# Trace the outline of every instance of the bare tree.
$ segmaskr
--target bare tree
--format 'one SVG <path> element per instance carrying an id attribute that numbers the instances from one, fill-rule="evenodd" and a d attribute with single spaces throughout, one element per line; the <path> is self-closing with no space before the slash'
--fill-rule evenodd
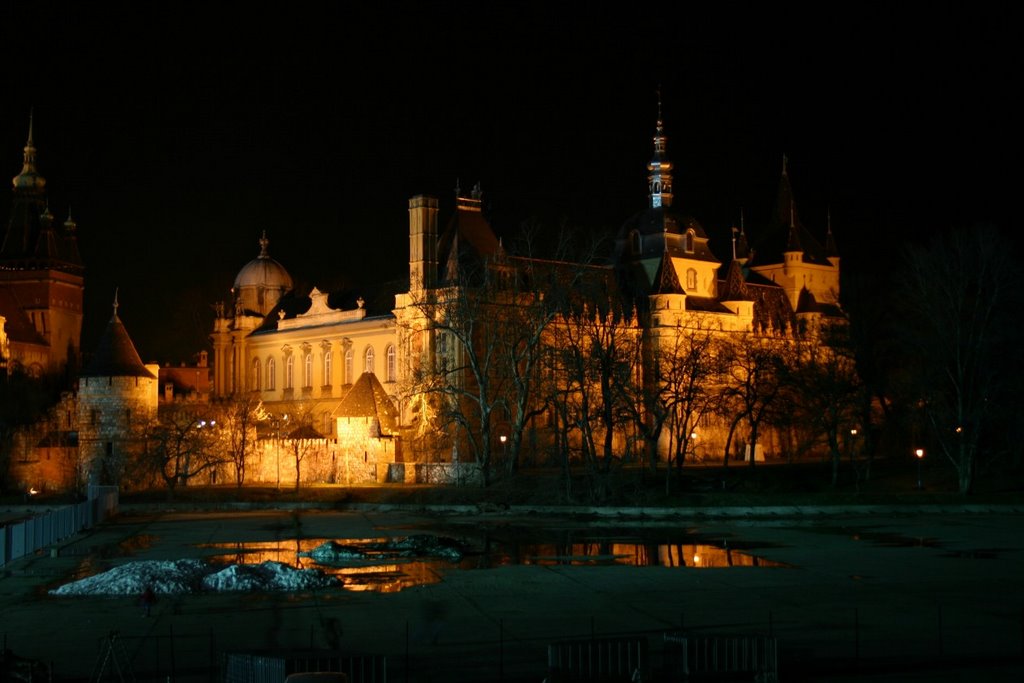
<path id="1" fill-rule="evenodd" d="M 239 393 L 218 406 L 218 422 L 227 458 L 233 465 L 235 473 L 235 482 L 237 487 L 242 487 L 245 481 L 247 464 L 255 447 L 256 441 L 256 425 L 267 417 L 261 401 L 252 394 Z"/>
<path id="2" fill-rule="evenodd" d="M 141 467 L 152 472 L 162 479 L 168 490 L 168 495 L 172 496 L 177 486 L 185 486 L 195 477 L 216 467 L 224 462 L 217 449 L 219 438 L 215 421 L 211 420 L 205 405 L 169 405 L 161 408 L 156 419 L 140 427 L 144 443 L 138 456 L 141 460 Z"/>
<path id="3" fill-rule="evenodd" d="M 786 373 L 783 368 L 791 339 L 747 332 L 730 336 L 727 343 L 722 346 L 722 363 L 725 370 L 722 392 L 722 411 L 733 416 L 725 448 L 724 463 L 728 462 L 729 449 L 735 428 L 744 421 L 749 430 L 747 445 L 751 467 L 755 464 L 758 439 L 762 427 L 772 422 L 780 400 L 784 394 Z"/>
<path id="4" fill-rule="evenodd" d="M 698 317 L 691 326 L 677 328 L 675 335 L 661 357 L 659 367 L 661 380 L 666 389 L 674 460 L 677 474 L 681 475 L 682 467 L 694 444 L 693 436 L 699 421 L 714 408 L 718 399 L 721 384 L 720 333 L 713 330 Z"/>
<path id="5" fill-rule="evenodd" d="M 929 426 L 933 442 L 957 471 L 959 492 L 966 494 L 972 489 L 982 439 L 1002 406 L 1020 406 L 1019 395 L 1006 364 L 1019 353 L 1019 342 L 1010 334 L 1017 322 L 1013 319 L 1020 283 L 1016 252 L 994 228 L 978 228 L 940 234 L 925 246 L 909 249 L 899 293 L 905 309 L 899 323 L 912 385 Z"/>
<path id="6" fill-rule="evenodd" d="M 561 375 L 554 381 L 563 388 L 558 399 L 564 418 L 563 428 L 577 430 L 580 436 L 580 449 L 590 483 L 592 496 L 599 500 L 606 498 L 611 492 L 610 476 L 616 463 L 615 436 L 624 434 L 623 426 L 630 422 L 631 414 L 625 403 L 641 395 L 641 336 L 635 309 L 624 310 L 610 297 L 598 297 L 583 303 L 581 307 L 571 306 L 562 310 L 553 326 L 552 343 L 558 356 Z M 570 436 L 566 433 L 561 438 L 568 445 Z"/>
<path id="7" fill-rule="evenodd" d="M 841 440 L 857 425 L 861 410 L 863 386 L 858 377 L 852 349 L 849 342 L 849 327 L 843 323 L 814 330 L 806 339 L 794 344 L 788 362 L 783 365 L 789 376 L 788 382 L 794 415 L 799 423 L 810 428 L 812 437 L 825 439 L 831 459 L 831 485 L 837 486 L 842 453 Z"/>

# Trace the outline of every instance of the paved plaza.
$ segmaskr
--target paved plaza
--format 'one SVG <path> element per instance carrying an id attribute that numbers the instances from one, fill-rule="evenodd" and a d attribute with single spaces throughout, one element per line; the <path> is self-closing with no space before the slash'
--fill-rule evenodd
<path id="1" fill-rule="evenodd" d="M 571 638 L 648 637 L 651 649 L 651 678 L 661 672 L 663 634 L 682 630 L 692 634 L 770 634 L 779 640 L 781 681 L 930 680 L 1024 681 L 1024 515 L 1010 508 L 982 512 L 846 510 L 829 514 L 815 513 L 625 519 L 606 516 L 576 517 L 508 511 L 487 515 L 368 509 L 360 511 L 128 511 L 90 533 L 69 540 L 56 551 L 22 559 L 5 567 L 0 582 L 0 627 L 8 651 L 50 664 L 55 680 L 89 679 L 113 631 L 138 680 L 211 681 L 225 652 L 282 652 L 314 649 L 386 656 L 388 681 L 541 681 L 545 674 L 548 643 Z M 424 583 L 392 593 L 334 588 L 307 594 L 199 594 L 161 597 L 146 619 L 135 596 L 58 598 L 45 592 L 72 579 L 135 560 L 196 558 L 224 552 L 222 544 L 288 543 L 298 539 L 364 539 L 424 532 L 477 534 L 492 527 L 497 535 L 508 525 L 537 529 L 573 527 L 683 530 L 749 550 L 765 565 L 706 568 L 511 564 L 473 569 L 425 572 Z"/>

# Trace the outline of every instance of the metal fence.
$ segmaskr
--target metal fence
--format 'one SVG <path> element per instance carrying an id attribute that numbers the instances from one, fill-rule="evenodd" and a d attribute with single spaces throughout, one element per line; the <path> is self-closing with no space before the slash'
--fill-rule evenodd
<path id="1" fill-rule="evenodd" d="M 87 499 L 79 503 L 48 511 L 20 522 L 0 527 L 0 566 L 48 547 L 95 525 L 116 513 L 118 506 L 118 489 L 114 486 L 89 486 Z"/>

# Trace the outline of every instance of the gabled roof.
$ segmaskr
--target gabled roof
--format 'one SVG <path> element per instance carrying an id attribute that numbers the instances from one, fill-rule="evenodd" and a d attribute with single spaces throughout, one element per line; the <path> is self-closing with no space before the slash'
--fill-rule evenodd
<path id="1" fill-rule="evenodd" d="M 91 360 L 79 375 L 85 377 L 141 377 L 155 379 L 154 375 L 146 368 L 119 317 L 114 313 L 99 341 Z"/>
<path id="2" fill-rule="evenodd" d="M 466 274 L 463 270 L 467 264 L 477 264 L 481 261 L 492 259 L 503 252 L 500 242 L 494 233 L 488 220 L 482 215 L 480 199 L 458 197 L 454 214 L 444 232 L 439 236 L 437 248 L 437 260 L 439 268 L 439 282 L 450 282 Z"/>
<path id="3" fill-rule="evenodd" d="M 382 435 L 393 434 L 397 432 L 398 417 L 397 412 L 390 398 L 374 373 L 364 372 L 353 385 L 332 414 L 336 417 L 357 418 L 376 418 Z"/>

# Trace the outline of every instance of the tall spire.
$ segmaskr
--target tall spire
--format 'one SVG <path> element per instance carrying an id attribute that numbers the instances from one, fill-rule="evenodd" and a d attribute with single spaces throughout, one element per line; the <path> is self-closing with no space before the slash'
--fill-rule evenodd
<path id="1" fill-rule="evenodd" d="M 265 259 L 269 258 L 268 245 L 269 247 L 269 240 L 266 234 L 265 228 L 262 232 L 261 238 L 257 241 L 260 247 L 260 253 L 258 258 Z"/>
<path id="2" fill-rule="evenodd" d="M 45 187 L 46 181 L 38 172 L 36 166 L 36 150 L 33 140 L 34 118 L 34 111 L 30 110 L 30 117 L 28 134 L 26 144 L 23 150 L 23 167 L 20 173 L 11 180 L 15 190 L 27 193 L 41 194 Z"/>
<path id="3" fill-rule="evenodd" d="M 118 298 L 118 294 L 119 288 L 115 287 L 115 291 L 113 303 L 113 319 L 117 319 L 118 315 L 117 310 L 118 312 L 119 305 Z"/>
<path id="4" fill-rule="evenodd" d="M 672 189 L 672 163 L 665 158 L 666 150 L 666 138 L 663 124 L 660 86 L 657 92 L 658 102 L 658 112 L 655 135 L 653 139 L 654 147 L 654 153 L 652 159 L 648 164 L 649 206 L 653 208 L 668 207 L 672 205 L 673 196 Z"/>
<path id="5" fill-rule="evenodd" d="M 825 246 L 825 253 L 826 257 L 838 257 L 838 251 L 831 226 L 831 214 L 830 207 L 827 208 L 827 230 Z"/>

